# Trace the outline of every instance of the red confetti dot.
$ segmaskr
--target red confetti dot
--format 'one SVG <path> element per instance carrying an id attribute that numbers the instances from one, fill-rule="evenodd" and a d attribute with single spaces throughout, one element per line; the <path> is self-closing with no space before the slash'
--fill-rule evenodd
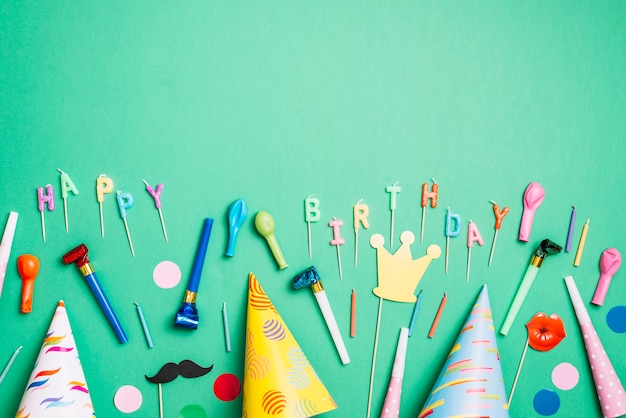
<path id="1" fill-rule="evenodd" d="M 233 400 L 237 398 L 241 391 L 241 383 L 238 377 L 232 374 L 226 373 L 217 377 L 217 379 L 215 380 L 213 388 L 215 396 L 222 401 L 228 402 Z"/>

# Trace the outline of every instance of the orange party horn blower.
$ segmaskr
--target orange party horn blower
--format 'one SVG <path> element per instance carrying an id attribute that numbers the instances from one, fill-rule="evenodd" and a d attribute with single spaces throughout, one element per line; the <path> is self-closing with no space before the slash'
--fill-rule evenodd
<path id="1" fill-rule="evenodd" d="M 21 312 L 24 313 L 29 313 L 32 311 L 32 307 L 34 290 L 34 283 L 39 271 L 40 265 L 39 260 L 35 255 L 25 254 L 18 257 L 17 262 L 18 272 L 22 280 L 22 289 Z"/>
<path id="2" fill-rule="evenodd" d="M 45 418 L 53 416 L 67 418 L 90 418 L 95 417 L 94 409 L 88 388 L 64 302 L 59 301 L 45 337 L 34 367 L 16 413 L 16 418 Z"/>
<path id="3" fill-rule="evenodd" d="M 300 347 L 254 274 L 249 273 L 247 313 L 246 348 L 245 352 L 242 417 L 247 418 L 271 416 L 276 418 L 283 417 L 310 417 L 336 409 L 337 406 Z"/>
<path id="4" fill-rule="evenodd" d="M 465 417 L 480 417 L 505 418 L 509 417 L 498 348 L 496 340 L 487 286 L 484 285 L 466 320 L 430 394 L 418 417 L 422 418 Z"/>
<path id="5" fill-rule="evenodd" d="M 528 336 L 520 361 L 511 390 L 507 405 L 510 406 L 526 354 L 529 345 L 535 350 L 543 352 L 548 351 L 556 347 L 566 336 L 564 325 L 562 320 L 558 315 L 554 314 L 547 316 L 544 312 L 539 312 L 526 324 Z"/>
<path id="6" fill-rule="evenodd" d="M 415 235 L 409 231 L 405 231 L 400 235 L 401 246 L 392 256 L 384 247 L 384 237 L 380 234 L 374 234 L 370 239 L 370 245 L 377 250 L 377 265 L 378 285 L 372 292 L 379 297 L 379 303 L 370 378 L 367 412 L 367 417 L 370 416 L 375 371 L 379 332 L 382 313 L 382 305 L 383 299 L 399 302 L 411 303 L 416 302 L 417 298 L 414 293 L 431 261 L 440 257 L 441 253 L 440 247 L 436 245 L 431 245 L 427 248 L 425 256 L 414 260 L 409 246 L 415 242 Z"/>

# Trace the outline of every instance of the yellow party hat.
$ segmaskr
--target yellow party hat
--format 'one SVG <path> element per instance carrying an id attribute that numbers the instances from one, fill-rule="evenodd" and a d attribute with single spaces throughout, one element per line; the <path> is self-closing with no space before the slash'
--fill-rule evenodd
<path id="1" fill-rule="evenodd" d="M 319 378 L 295 339 L 253 273 L 249 274 L 245 364 L 243 391 L 243 405 L 242 418 L 273 417 L 287 417 L 300 418 L 314 416 L 337 408 L 336 404 Z"/>

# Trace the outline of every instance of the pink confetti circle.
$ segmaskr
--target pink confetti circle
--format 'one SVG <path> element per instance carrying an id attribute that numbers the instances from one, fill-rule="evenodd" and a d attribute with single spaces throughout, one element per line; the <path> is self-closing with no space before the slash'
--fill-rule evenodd
<path id="1" fill-rule="evenodd" d="M 579 373 L 576 367 L 566 361 L 557 365 L 553 370 L 551 376 L 553 384 L 558 388 L 562 390 L 569 390 L 576 386 L 579 380 Z"/>
<path id="2" fill-rule="evenodd" d="M 177 264 L 171 261 L 166 261 L 161 262 L 157 264 L 153 271 L 153 279 L 156 284 L 161 288 L 168 289 L 176 286 L 180 282 L 181 276 L 181 271 Z"/>
<path id="3" fill-rule="evenodd" d="M 142 403 L 142 395 L 140 391 L 135 387 L 131 385 L 126 385 L 119 388 L 116 392 L 114 398 L 114 404 L 118 410 L 124 413 L 132 413 L 138 410 Z"/>

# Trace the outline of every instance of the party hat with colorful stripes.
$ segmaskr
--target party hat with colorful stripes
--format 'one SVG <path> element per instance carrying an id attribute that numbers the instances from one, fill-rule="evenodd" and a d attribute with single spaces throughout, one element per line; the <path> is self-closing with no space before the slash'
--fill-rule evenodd
<path id="1" fill-rule="evenodd" d="M 484 285 L 470 312 L 464 325 L 421 412 L 418 418 L 455 417 L 477 417 L 508 418 L 507 398 L 501 369 L 499 352 L 497 346 L 487 287 Z"/>
<path id="2" fill-rule="evenodd" d="M 64 303 L 60 301 L 57 306 L 34 367 L 16 414 L 16 418 L 31 418 L 57 416 L 67 418 L 90 418 L 95 417 L 94 409 L 91 399 Z"/>
<path id="3" fill-rule="evenodd" d="M 242 418 L 271 417 L 278 418 L 282 417 L 297 418 L 311 417 L 338 408 L 309 362 L 304 353 L 254 275 L 250 273 L 249 278 L 246 343 L 243 392 Z"/>

